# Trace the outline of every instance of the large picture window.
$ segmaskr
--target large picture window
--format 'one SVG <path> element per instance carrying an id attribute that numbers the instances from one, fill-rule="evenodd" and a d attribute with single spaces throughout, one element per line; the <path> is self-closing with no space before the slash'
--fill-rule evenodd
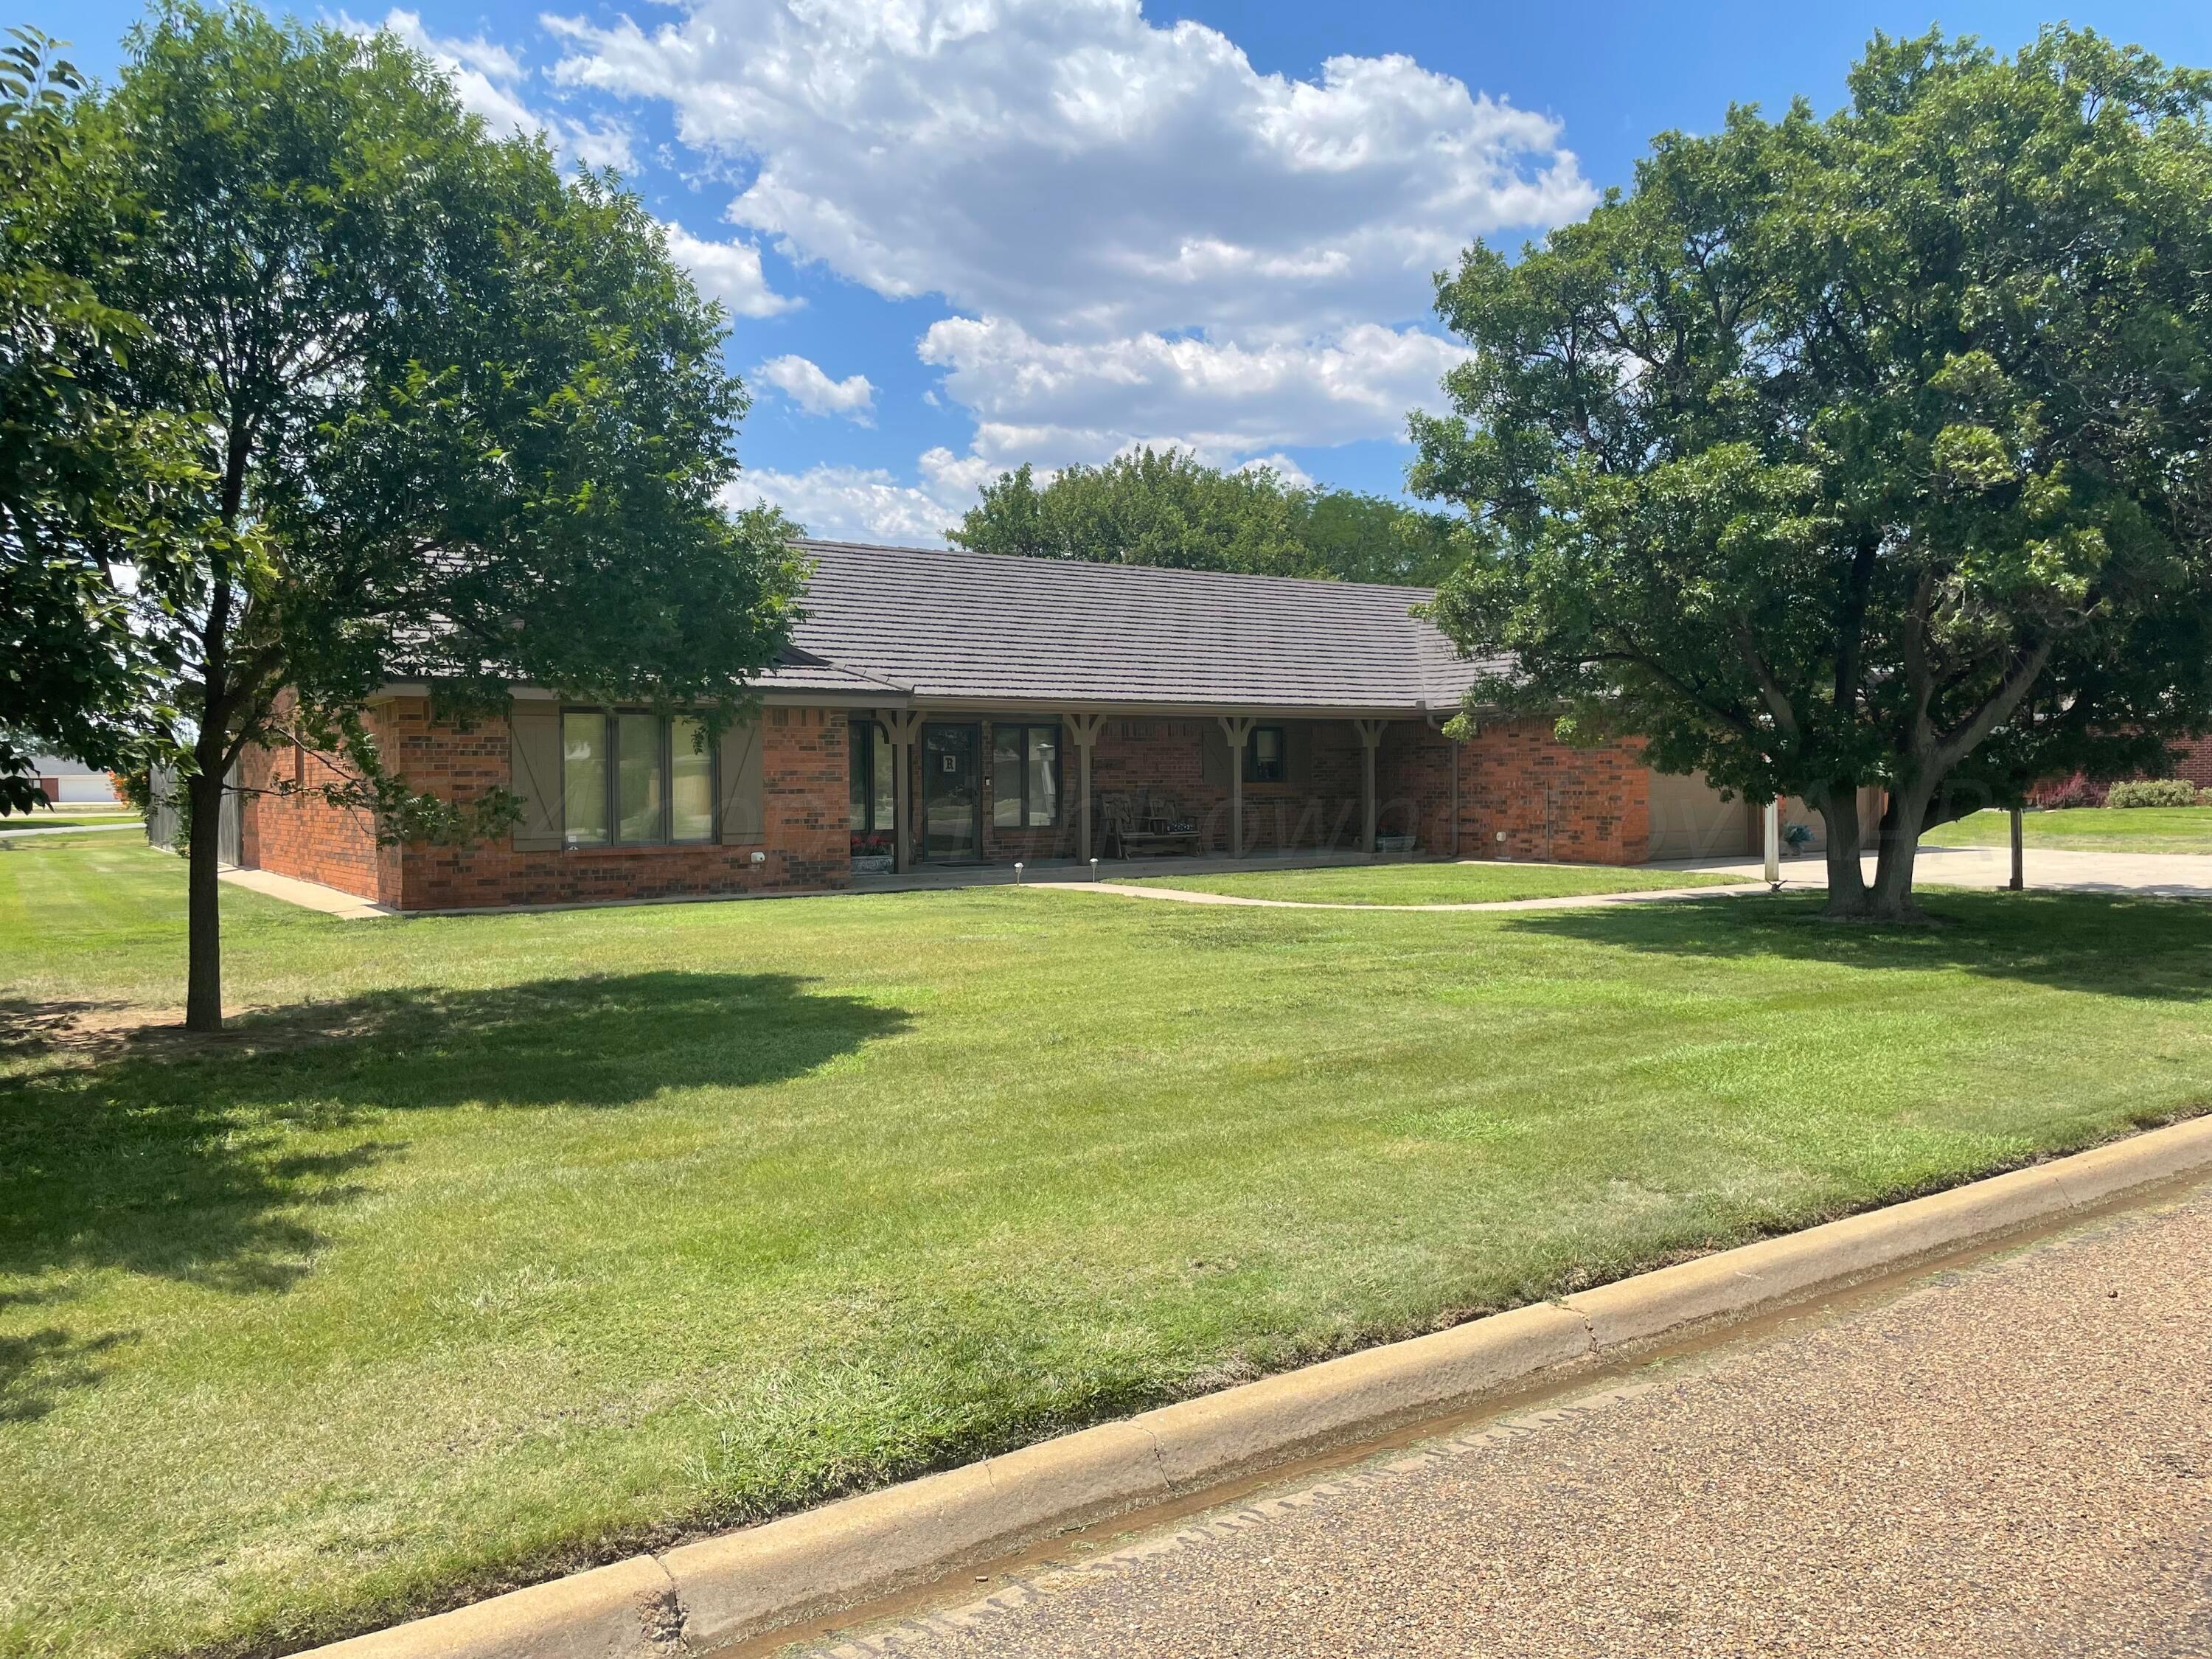
<path id="1" fill-rule="evenodd" d="M 645 713 L 568 710 L 562 716 L 563 839 L 571 848 L 701 843 L 714 839 L 714 758 L 702 721 L 688 716 L 663 717 Z"/>
<path id="2" fill-rule="evenodd" d="M 1059 823 L 1060 730 L 1057 724 L 1040 726 L 993 726 L 994 826 L 1001 829 L 1054 827 Z"/>
<path id="3" fill-rule="evenodd" d="M 1285 728 L 1280 726 L 1255 726 L 1249 731 L 1244 752 L 1244 781 L 1249 783 L 1268 783 L 1285 781 L 1287 776 Z"/>

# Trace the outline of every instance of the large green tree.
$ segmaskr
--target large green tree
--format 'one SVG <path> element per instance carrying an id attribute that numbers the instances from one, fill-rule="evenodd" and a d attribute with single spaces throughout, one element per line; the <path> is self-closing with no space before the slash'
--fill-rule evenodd
<path id="1" fill-rule="evenodd" d="M 189 815 L 189 1025 L 221 1024 L 216 836 L 226 775 L 248 744 L 301 740 L 339 765 L 331 793 L 370 811 L 387 837 L 468 837 L 502 828 L 514 803 L 496 791 L 464 805 L 413 791 L 362 726 L 363 701 L 382 682 L 422 680 L 453 716 L 502 710 L 515 681 L 583 696 L 732 712 L 787 637 L 796 576 L 787 524 L 769 512 L 732 518 L 719 504 L 736 471 L 731 438 L 747 399 L 725 367 L 723 317 L 671 263 L 659 227 L 610 175 L 561 176 L 542 141 L 493 139 L 428 63 L 395 40 L 178 4 L 141 27 L 115 89 L 70 106 L 67 188 L 95 227 L 80 243 L 100 255 L 70 274 L 142 331 L 111 389 L 126 417 L 190 421 L 199 442 L 187 538 L 173 540 L 161 622 L 177 641 L 167 685 Z"/>
<path id="2" fill-rule="evenodd" d="M 2168 740 L 2212 722 L 2212 81 L 2086 33 L 2056 27 L 2008 59 L 1965 40 L 1877 38 L 1850 75 L 1849 106 L 1822 121 L 1801 102 L 1776 123 L 1739 107 L 1711 137 L 1662 136 L 1624 193 L 1512 262 L 1479 246 L 1439 280 L 1439 314 L 1475 351 L 1446 379 L 1452 413 L 1413 419 L 1415 490 L 1462 505 L 1484 546 L 1440 596 L 1436 617 L 1471 653 L 1512 653 L 1520 672 L 1478 686 L 1470 703 L 1560 712 L 1569 734 L 1642 733 L 1662 769 L 1696 770 L 1757 800 L 1800 794 L 1827 821 L 1831 915 L 1911 917 L 1915 846 L 1927 827 L 1984 805 L 2014 803 L 2039 775 L 2156 765 Z M 1889 792 L 1873 885 L 1861 878 L 1860 785 Z"/>
<path id="3" fill-rule="evenodd" d="M 1353 491 L 1297 488 L 1264 466 L 1229 472 L 1204 465 L 1186 451 L 1141 448 L 1098 466 L 1071 465 L 1040 486 L 1028 464 L 982 487 L 980 501 L 948 534 L 953 543 L 975 552 L 1432 586 L 1462 552 L 1460 531 L 1449 516 Z"/>

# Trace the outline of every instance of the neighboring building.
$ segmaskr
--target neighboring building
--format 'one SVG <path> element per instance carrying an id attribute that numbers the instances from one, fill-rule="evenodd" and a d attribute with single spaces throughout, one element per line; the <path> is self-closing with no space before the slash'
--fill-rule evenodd
<path id="1" fill-rule="evenodd" d="M 2079 773 L 2064 777 L 2047 779 L 2030 790 L 2030 804 L 2044 808 L 2103 805 L 2112 780 L 2092 780 Z M 2212 788 L 2212 735 L 2183 741 L 2174 745 L 2173 763 L 2157 775 L 2185 780 L 2202 789 Z"/>
<path id="2" fill-rule="evenodd" d="M 42 793 L 50 803 L 59 805 L 113 804 L 118 799 L 108 774 L 64 757 L 38 754 L 33 757 L 33 771 Z"/>
<path id="3" fill-rule="evenodd" d="M 240 862 L 337 886 L 404 910 L 841 888 L 853 878 L 854 856 L 920 865 L 1104 857 L 1128 849 L 1263 853 L 1382 846 L 1443 855 L 1634 864 L 1655 858 L 1741 854 L 1756 848 L 1755 811 L 1692 779 L 1654 777 L 1631 742 L 1585 750 L 1558 744 L 1543 722 L 1498 720 L 1462 744 L 1441 732 L 1477 669 L 1411 610 L 1429 590 L 808 542 L 816 567 L 792 650 L 761 684 L 761 714 L 699 753 L 690 721 L 572 704 L 520 688 L 507 717 L 461 727 L 433 720 L 425 687 L 393 684 L 372 701 L 368 717 L 390 763 L 416 786 L 454 799 L 499 787 L 521 796 L 526 813 L 511 837 L 477 848 L 378 847 L 367 819 L 307 797 L 253 793 L 282 774 L 312 783 L 313 757 L 268 750 L 245 762 Z"/>

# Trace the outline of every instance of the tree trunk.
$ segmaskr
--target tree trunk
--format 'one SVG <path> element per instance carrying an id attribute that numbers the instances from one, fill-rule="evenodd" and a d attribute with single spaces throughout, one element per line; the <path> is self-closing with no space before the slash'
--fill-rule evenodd
<path id="1" fill-rule="evenodd" d="M 1851 894 L 1832 892 L 1826 915 L 1831 920 L 1883 922 L 1921 922 L 1927 919 L 1913 900 L 1912 884 L 1919 835 L 1925 820 L 1933 785 L 1923 782 L 1903 790 L 1893 790 L 1881 821 L 1876 869 L 1872 886 L 1862 886 L 1854 872 Z M 1834 870 L 1834 852 L 1831 848 L 1831 871 Z"/>
<path id="2" fill-rule="evenodd" d="M 186 1029 L 198 1032 L 217 1032 L 222 1028 L 222 1012 L 218 871 L 221 846 L 221 823 L 224 790 L 222 772 L 204 770 L 191 777 L 188 787 L 189 823 L 187 909 L 188 940 Z"/>
<path id="3" fill-rule="evenodd" d="M 1826 829 L 1826 857 L 1827 871 L 1828 915 L 1835 916 L 1855 913 L 1864 903 L 1866 892 L 1862 864 L 1863 830 L 1860 815 L 1858 793 L 1855 786 L 1843 786 L 1810 803 L 1820 812 Z"/>

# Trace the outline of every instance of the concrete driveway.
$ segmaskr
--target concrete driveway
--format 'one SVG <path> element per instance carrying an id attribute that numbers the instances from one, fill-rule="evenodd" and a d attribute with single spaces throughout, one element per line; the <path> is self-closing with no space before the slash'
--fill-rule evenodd
<path id="1" fill-rule="evenodd" d="M 2130 854 L 2027 848 L 2025 856 L 2025 878 L 2028 888 L 2192 898 L 2212 897 L 2212 856 L 2196 854 Z M 1921 847 L 1916 863 L 1916 887 L 2002 888 L 2010 881 L 2010 853 L 2005 848 Z M 1647 867 L 1727 874 L 1752 881 L 1762 878 L 1762 861 L 1756 858 L 1674 861 Z M 1781 871 L 1787 886 L 1826 888 L 1826 870 L 1824 858 L 1808 856 L 1782 860 Z M 1863 864 L 1869 880 L 1872 878 L 1875 862 L 1870 855 Z"/>
<path id="2" fill-rule="evenodd" d="M 941 1590 L 885 1621 L 814 1636 L 799 1652 L 841 1659 L 1186 1659 L 1195 1655 L 1392 1659 L 1685 1659 L 1782 1655 L 1947 1659 L 2205 1659 L 2212 1651 L 2212 1186 L 2201 1185 L 1951 1267 L 1867 1288 L 1557 1401 L 1290 1481 L 1143 1533 L 1059 1541 L 1048 1554 Z"/>

